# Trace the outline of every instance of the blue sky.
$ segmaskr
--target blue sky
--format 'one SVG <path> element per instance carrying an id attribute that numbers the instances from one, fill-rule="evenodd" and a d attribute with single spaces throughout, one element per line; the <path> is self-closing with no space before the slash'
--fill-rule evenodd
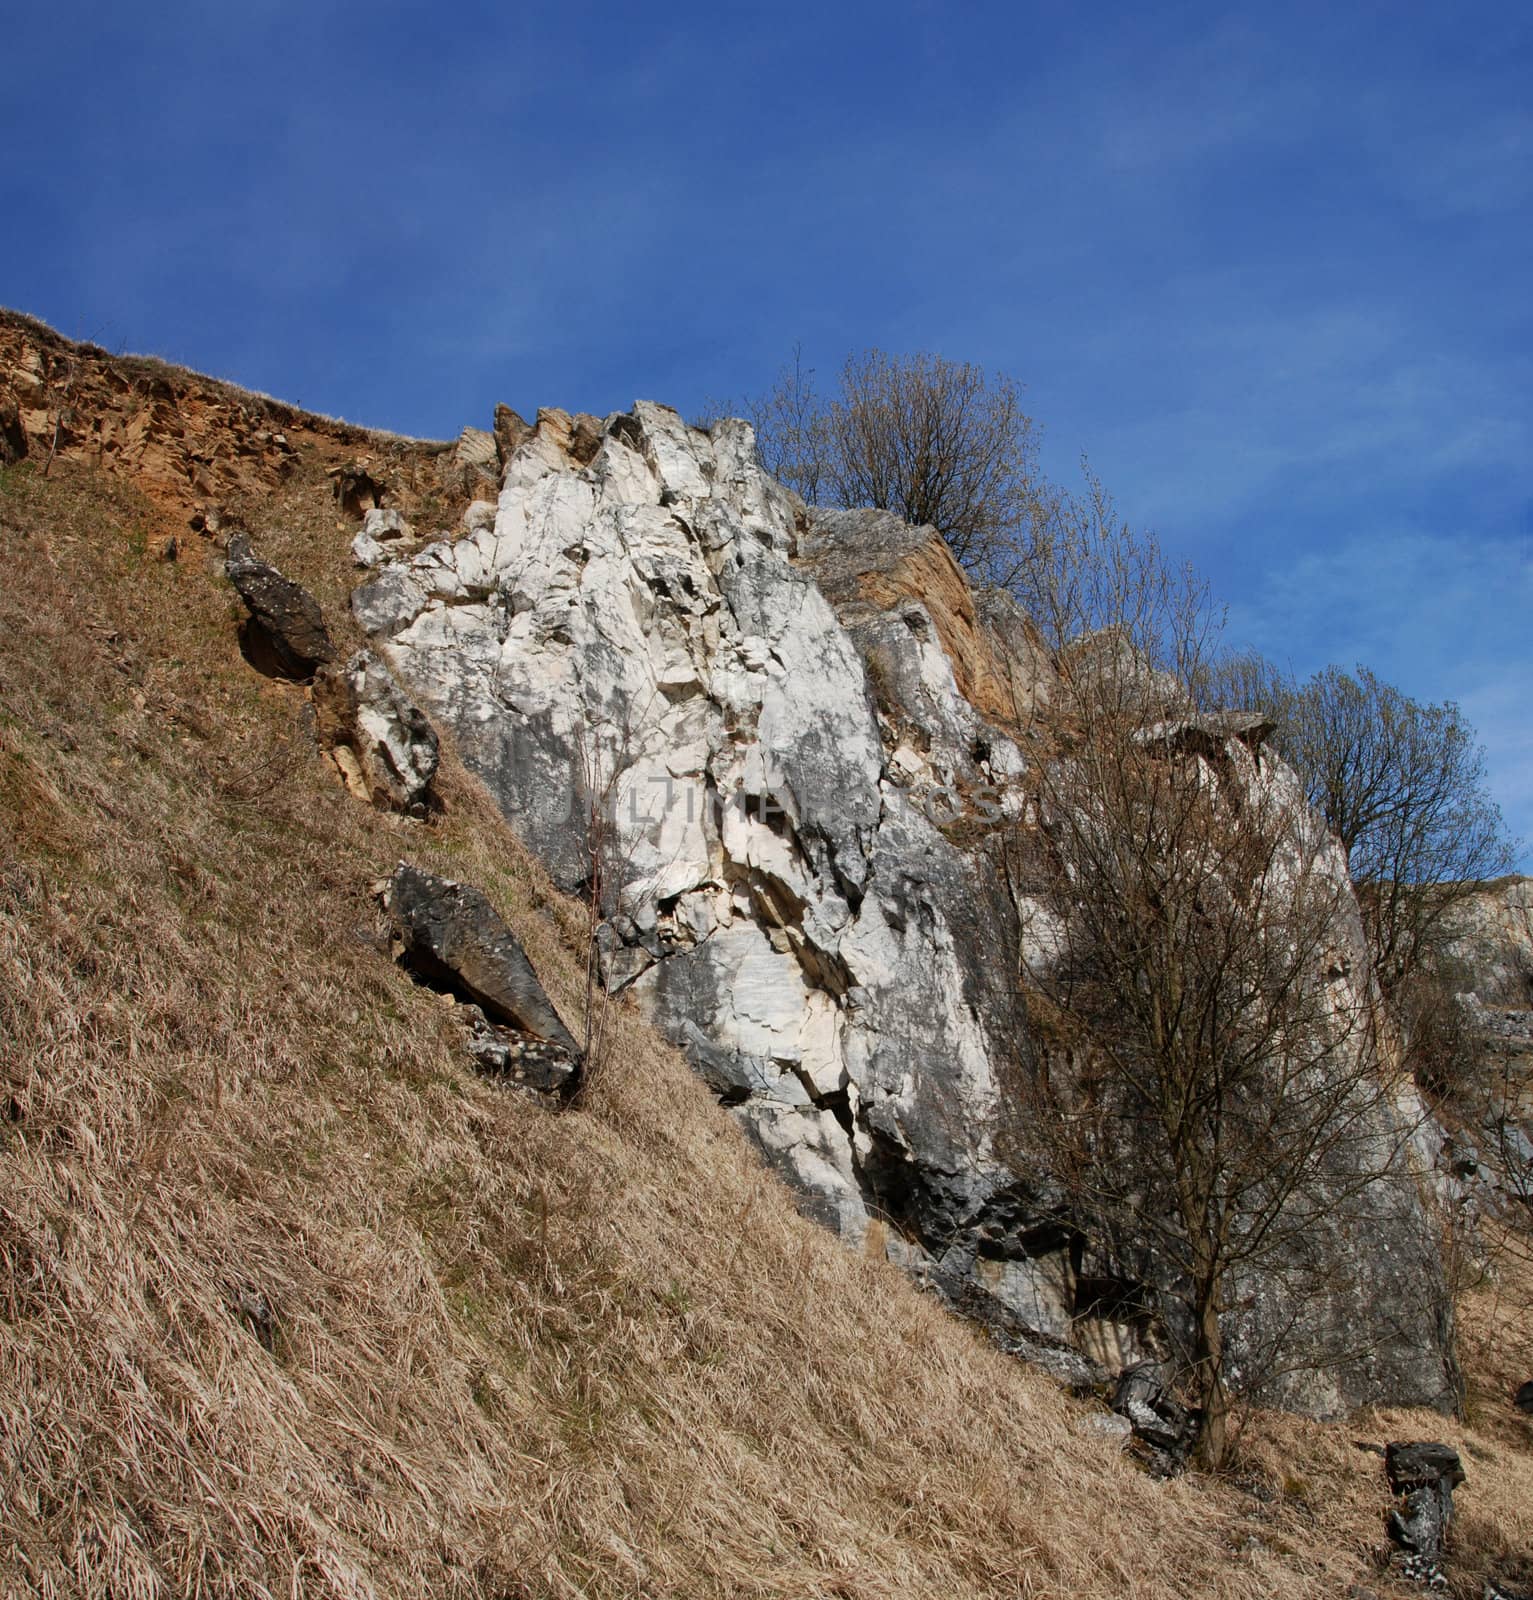
<path id="1" fill-rule="evenodd" d="M 1533 840 L 1533 9 L 1518 6 L 936 4 L 572 6 L 287 3 L 81 6 L 64 1 L 8 16 L 0 92 L 0 300 L 109 347 L 159 354 L 352 420 L 440 437 L 488 420 L 495 401 L 607 412 L 643 395 L 696 412 L 707 398 L 762 388 L 798 341 L 824 376 L 850 348 L 930 349 L 1016 375 L 1046 433 L 1046 464 L 1065 477 L 1083 449 L 1129 516 L 1204 569 L 1231 606 L 1231 634 L 1299 670 L 1362 661 L 1418 697 L 1458 699 L 1486 740 L 1494 789 L 1516 833 Z"/>

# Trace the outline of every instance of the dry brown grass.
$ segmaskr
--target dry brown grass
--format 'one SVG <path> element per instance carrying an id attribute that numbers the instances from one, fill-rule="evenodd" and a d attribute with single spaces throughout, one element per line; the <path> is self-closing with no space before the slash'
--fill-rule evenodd
<path id="1" fill-rule="evenodd" d="M 239 402 L 253 403 L 278 426 L 296 420 L 327 423 L 362 442 L 401 444 L 442 451 L 450 450 L 455 442 L 422 439 L 311 411 L 258 390 L 248 388 L 229 380 L 209 377 L 179 364 L 151 354 L 109 352 L 90 340 L 79 341 L 68 338 L 37 318 L 13 309 L 0 307 L 0 326 L 18 329 L 34 346 L 66 356 L 75 353 L 87 359 L 107 362 L 124 375 L 165 379 L 194 386 L 200 390 Z"/>
<path id="2" fill-rule="evenodd" d="M 581 1109 L 560 1114 L 469 1071 L 446 1009 L 387 960 L 369 887 L 403 855 L 482 884 L 509 917 L 572 1023 L 581 997 L 581 908 L 558 898 L 448 751 L 443 814 L 428 826 L 373 813 L 347 798 L 312 747 L 303 691 L 257 678 L 237 656 L 229 594 L 198 558 L 165 564 L 146 553 L 147 508 L 124 486 L 67 466 L 45 484 L 26 466 L 0 476 L 0 1586 L 5 1592 L 103 1596 L 933 1596 L 1339 1596 L 1353 1581 L 1388 1590 L 1371 1568 L 1384 1506 L 1381 1472 L 1336 1429 L 1258 1418 L 1246 1452 L 1251 1484 L 1152 1483 L 1080 1430 L 1082 1410 L 924 1299 L 890 1268 L 857 1257 L 802 1219 L 685 1066 L 623 1005 L 612 1018 L 614 1068 Z M 1471 1458 L 1464 1526 L 1481 1544 L 1528 1545 L 1528 1455 L 1413 1416 L 1377 1423 L 1463 1439 Z M 302 486 L 266 532 L 276 555 L 337 599 L 339 537 L 304 547 Z M 1315 1457 L 1316 1510 L 1282 1478 L 1290 1461 Z"/>

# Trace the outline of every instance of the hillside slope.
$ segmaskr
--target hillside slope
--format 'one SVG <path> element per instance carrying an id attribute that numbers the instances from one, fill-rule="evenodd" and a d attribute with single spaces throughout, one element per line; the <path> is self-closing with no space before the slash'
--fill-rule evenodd
<path id="1" fill-rule="evenodd" d="M 281 469 L 198 486 L 183 463 L 144 479 L 130 461 L 65 440 L 0 470 L 0 1589 L 49 1595 L 644 1596 L 1332 1595 L 1390 1584 L 1375 1567 L 1387 1497 L 1377 1460 L 1350 1441 L 1427 1433 L 1463 1447 L 1471 1475 L 1456 1526 L 1463 1593 L 1533 1546 L 1529 1424 L 1487 1388 L 1480 1432 L 1429 1414 L 1384 1413 L 1342 1429 L 1254 1416 L 1231 1481 L 1151 1483 L 1091 1427 L 1088 1412 L 951 1318 L 888 1265 L 859 1256 L 804 1219 L 682 1060 L 620 1003 L 611 1065 L 579 1109 L 559 1111 L 474 1073 L 446 1006 L 392 963 L 373 888 L 401 858 L 481 884 L 515 927 L 565 1016 L 580 1015 L 582 910 L 555 892 L 447 747 L 437 813 L 417 822 L 359 805 L 319 755 L 306 690 L 260 677 L 238 653 L 234 597 L 190 519 L 241 520 L 282 566 L 311 585 L 347 644 L 342 582 L 352 524 L 337 514 L 334 466 L 385 449 L 445 505 L 472 490 L 442 447 L 381 440 L 289 413 Z M 204 380 L 90 358 L 104 378 L 167 384 L 177 414 L 229 394 Z M 1514 1322 L 1494 1337 L 1496 1370 L 1533 1354 Z M 272 429 L 242 400 L 209 440 Z"/>

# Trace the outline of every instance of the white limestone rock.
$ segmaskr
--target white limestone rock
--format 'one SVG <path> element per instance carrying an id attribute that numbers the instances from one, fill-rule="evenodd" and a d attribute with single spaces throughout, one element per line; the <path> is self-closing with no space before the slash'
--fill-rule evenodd
<path id="1" fill-rule="evenodd" d="M 438 767 L 439 740 L 428 719 L 396 682 L 382 661 L 370 650 L 357 651 L 345 664 L 331 663 L 321 669 L 315 681 L 314 700 L 321 736 L 349 787 L 358 797 L 391 809 L 406 811 L 423 805 Z"/>
<path id="2" fill-rule="evenodd" d="M 977 607 L 944 549 L 881 513 L 812 514 L 758 468 L 749 427 L 728 421 L 702 433 L 665 407 L 643 402 L 603 423 L 548 411 L 508 449 L 496 515 L 467 518 L 462 534 L 391 562 L 353 594 L 354 614 L 392 670 L 460 751 L 561 886 L 582 886 L 595 815 L 615 896 L 603 944 L 609 982 L 632 989 L 815 1214 L 854 1240 L 874 1237 L 953 1300 L 1007 1329 L 1008 1348 L 1056 1350 L 1069 1338 L 1071 1371 L 1142 1358 L 1138 1332 L 1080 1307 L 1067 1229 L 1040 1245 L 1062 1198 L 1034 1173 L 1010 1171 L 995 1146 L 1000 1079 L 1019 1048 L 1018 963 L 1052 960 L 1069 931 L 1046 906 L 1024 916 L 984 846 L 958 843 L 947 807 L 988 791 L 1000 817 L 1017 815 L 1018 720 L 1049 701 L 1052 665 L 1026 622 L 998 600 Z M 1431 1340 L 1343 1384 L 1346 1399 L 1433 1399 Z M 1391 1190 L 1380 1212 L 1397 1235 L 1422 1229 L 1419 1199 Z M 1230 739 L 1258 782 L 1291 783 L 1291 774 Z M 861 544 L 881 540 L 894 581 Z"/>

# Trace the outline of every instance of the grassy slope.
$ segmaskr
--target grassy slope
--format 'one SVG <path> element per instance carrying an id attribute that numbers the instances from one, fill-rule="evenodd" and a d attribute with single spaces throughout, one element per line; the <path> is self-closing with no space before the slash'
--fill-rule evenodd
<path id="1" fill-rule="evenodd" d="M 443 815 L 424 826 L 369 811 L 347 798 L 311 745 L 304 691 L 255 676 L 235 650 L 232 596 L 196 547 L 176 563 L 156 559 L 161 515 L 129 485 L 62 460 L 46 482 L 31 463 L 0 474 L 0 1589 L 51 1594 L 630 1596 L 1334 1595 L 1368 1582 L 1386 1502 L 1379 1465 L 1338 1430 L 1256 1418 L 1247 1436 L 1242 1483 L 1154 1485 L 1080 1429 L 1084 1411 L 953 1321 L 886 1266 L 856 1257 L 802 1219 L 679 1059 L 621 1009 L 614 1068 L 583 1110 L 557 1114 L 468 1070 L 444 1006 L 390 964 L 369 887 L 403 855 L 482 884 L 517 927 L 567 1018 L 578 1016 L 580 924 L 447 752 Z M 1499 1409 L 1493 1430 L 1473 1437 L 1461 1535 L 1471 1566 L 1533 1537 L 1527 1423 Z M 263 548 L 315 587 L 339 621 L 346 546 L 316 470 L 250 513 Z M 1356 1428 L 1466 1439 L 1438 1417 L 1391 1416 Z"/>

